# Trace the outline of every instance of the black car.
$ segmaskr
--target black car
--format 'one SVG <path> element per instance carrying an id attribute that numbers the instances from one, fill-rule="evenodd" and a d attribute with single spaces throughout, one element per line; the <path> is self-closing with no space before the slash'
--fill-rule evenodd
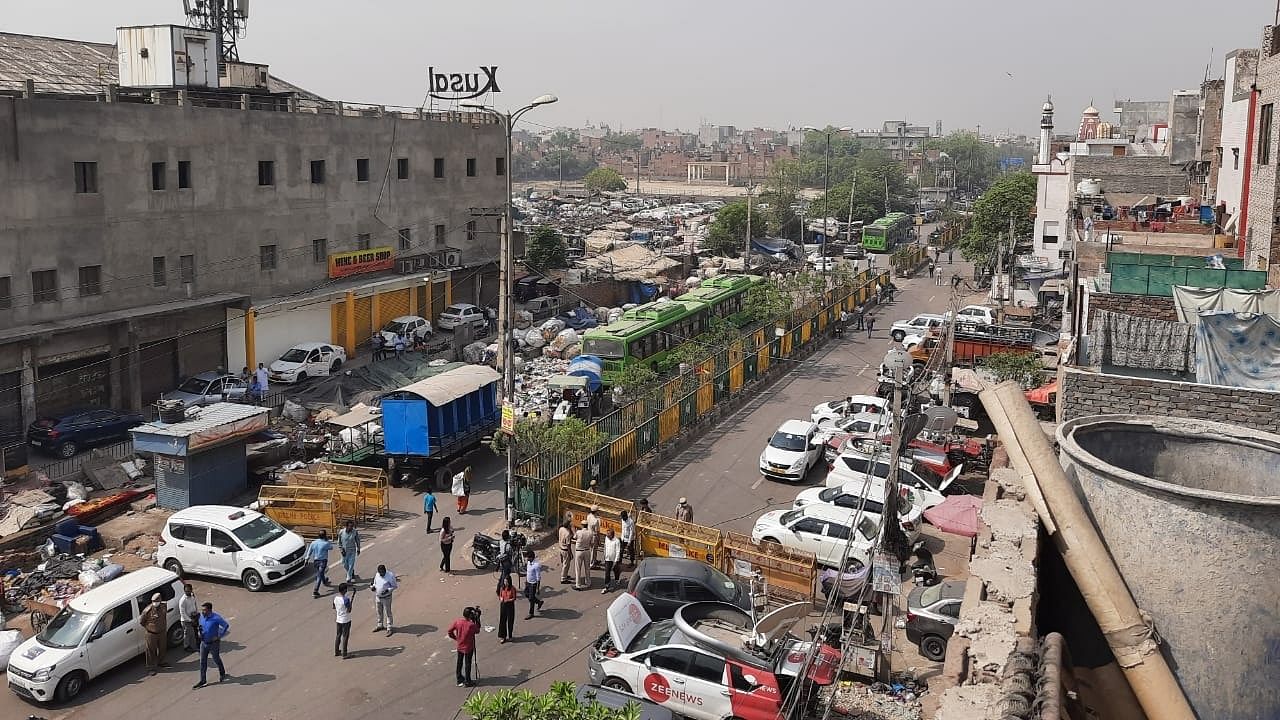
<path id="1" fill-rule="evenodd" d="M 752 608 L 750 588 L 701 561 L 689 559 L 654 557 L 643 560 L 630 577 L 628 591 L 639 600 L 651 619 L 655 621 L 672 618 L 679 607 L 691 602 L 718 601 L 730 603 L 750 612 Z"/>
<path id="2" fill-rule="evenodd" d="M 27 442 L 43 453 L 65 458 L 69 458 L 85 448 L 128 439 L 130 429 L 146 422 L 146 418 L 139 413 L 97 408 L 83 408 L 39 419 L 28 427 Z"/>
<path id="3" fill-rule="evenodd" d="M 949 580 L 936 585 L 915 588 L 909 595 L 905 627 L 907 641 L 917 644 L 923 656 L 934 661 L 942 661 L 945 657 L 948 641 L 954 631 L 958 618 L 965 590 L 965 581 Z"/>

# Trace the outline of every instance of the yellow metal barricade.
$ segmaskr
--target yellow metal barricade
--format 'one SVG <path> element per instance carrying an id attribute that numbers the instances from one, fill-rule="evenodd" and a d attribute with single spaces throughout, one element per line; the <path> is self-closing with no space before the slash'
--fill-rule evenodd
<path id="1" fill-rule="evenodd" d="M 731 393 L 736 392 L 742 387 L 744 375 L 743 364 L 739 362 L 734 365 L 730 368 L 729 388 Z"/>
<path id="2" fill-rule="evenodd" d="M 304 535 L 316 534 L 321 530 L 336 532 L 338 525 L 338 515 L 336 505 L 336 491 L 331 488 L 319 488 L 292 486 L 263 485 L 258 500 L 261 511 L 275 521 Z"/>
<path id="3" fill-rule="evenodd" d="M 716 529 L 679 521 L 673 518 L 652 513 L 639 513 L 637 524 L 643 554 L 647 557 L 667 557 L 696 559 L 717 567 L 721 553 L 721 532 Z"/>
<path id="4" fill-rule="evenodd" d="M 635 430 L 629 430 L 610 443 L 610 469 L 613 477 L 634 465 L 637 455 Z"/>
<path id="5" fill-rule="evenodd" d="M 354 487 L 361 494 L 362 512 L 380 516 L 389 511 L 389 478 L 383 469 L 325 462 L 317 462 L 309 465 L 306 469 L 289 473 L 285 476 L 290 485 L 314 485 L 318 482 L 321 487 Z M 310 476 L 313 480 L 302 480 L 295 482 L 288 478 L 295 476 Z M 329 480 L 342 482 L 343 484 L 331 484 Z"/>
<path id="6" fill-rule="evenodd" d="M 709 382 L 705 382 L 698 386 L 696 402 L 697 406 L 697 414 L 701 416 L 710 410 L 714 403 L 714 384 Z"/>
<path id="7" fill-rule="evenodd" d="M 759 349 L 757 356 L 757 377 L 764 374 L 769 367 L 770 360 L 771 344 L 765 344 Z"/>
<path id="8" fill-rule="evenodd" d="M 561 518 L 561 511 L 559 505 L 560 492 L 565 488 L 581 488 L 582 466 L 579 462 L 547 481 L 547 507 L 548 516 L 552 518 Z"/>
<path id="9" fill-rule="evenodd" d="M 662 411 L 659 417 L 659 441 L 664 442 L 668 440 L 676 434 L 680 428 L 680 408 L 678 404 L 675 404 Z"/>
<path id="10" fill-rule="evenodd" d="M 576 488 L 565 486 L 559 490 L 559 513 L 555 518 L 562 519 L 567 515 L 572 514 L 572 526 L 576 531 L 586 519 L 587 514 L 593 506 L 600 508 L 596 514 L 601 522 L 597 538 L 597 546 L 601 547 L 607 530 L 612 529 L 617 537 L 621 538 L 621 528 L 620 513 L 625 510 L 635 518 L 635 502 Z"/>
<path id="11" fill-rule="evenodd" d="M 367 515 L 364 493 L 359 480 L 337 476 L 323 475 L 298 471 L 287 473 L 284 480 L 292 487 L 329 488 L 335 491 L 335 509 L 340 521 L 352 520 L 358 522 L 364 519 Z"/>
<path id="12" fill-rule="evenodd" d="M 757 574 L 764 580 L 769 601 L 786 602 L 808 601 L 813 599 L 817 584 L 817 566 L 815 554 L 789 549 L 775 543 L 755 543 L 747 536 L 725 531 L 722 540 L 722 560 L 719 568 L 728 575 L 746 578 Z"/>

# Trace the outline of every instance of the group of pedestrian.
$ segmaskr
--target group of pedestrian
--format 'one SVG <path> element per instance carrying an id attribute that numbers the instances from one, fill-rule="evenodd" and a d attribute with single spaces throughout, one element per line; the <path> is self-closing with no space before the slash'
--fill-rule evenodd
<path id="1" fill-rule="evenodd" d="M 193 587 L 190 583 L 183 583 L 183 595 L 179 597 L 177 610 L 182 631 L 182 645 L 186 652 L 199 652 L 199 679 L 192 689 L 201 688 L 207 684 L 207 669 L 211 657 L 219 672 L 219 682 L 225 681 L 229 676 L 221 659 L 220 648 L 221 639 L 226 635 L 230 628 L 228 623 L 214 611 L 211 603 L 198 604 Z M 168 603 L 158 591 L 152 595 L 148 604 L 141 612 L 139 621 L 144 631 L 144 649 L 145 665 L 149 674 L 155 675 L 159 668 L 170 666 L 164 659 L 168 645 L 169 615 Z"/>
<path id="2" fill-rule="evenodd" d="M 247 386 L 247 398 L 253 402 L 261 402 L 267 393 L 269 385 L 269 372 L 263 363 L 259 363 L 257 369 L 250 372 L 249 366 L 244 366 L 238 379 Z"/>
<path id="3" fill-rule="evenodd" d="M 397 359 L 403 359 L 404 352 L 410 345 L 410 339 L 402 332 L 396 333 L 393 338 L 386 338 L 381 331 L 374 333 L 370 340 L 373 361 L 379 361 L 385 359 L 388 355 L 393 353 Z"/>

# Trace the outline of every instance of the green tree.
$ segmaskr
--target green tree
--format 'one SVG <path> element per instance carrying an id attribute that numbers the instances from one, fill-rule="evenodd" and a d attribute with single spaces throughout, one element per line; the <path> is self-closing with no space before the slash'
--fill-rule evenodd
<path id="1" fill-rule="evenodd" d="M 692 341 L 679 346 L 669 354 L 669 361 L 675 366 L 681 364 L 698 365 L 743 336 L 741 332 L 732 322 L 722 318 L 713 317 L 708 320 L 707 330 Z"/>
<path id="2" fill-rule="evenodd" d="M 789 160 L 779 160 L 774 164 L 759 196 L 759 201 L 765 207 L 758 220 L 753 217 L 753 235 L 767 234 L 792 238 L 800 238 L 800 229 L 797 214 L 794 208 L 798 204 L 802 169 L 797 162 Z M 756 223 L 763 232 L 756 232 Z"/>
<path id="3" fill-rule="evenodd" d="M 974 204 L 970 223 L 967 232 L 960 238 L 959 246 L 963 255 L 969 260 L 979 264 L 988 264 L 999 246 L 1002 238 L 1007 240 L 1012 219 L 1014 238 L 1027 238 L 1033 233 L 1037 182 L 1035 176 L 1028 172 L 1006 174 L 995 182 Z"/>
<path id="4" fill-rule="evenodd" d="M 598 194 L 602 192 L 607 192 L 625 190 L 627 186 L 625 179 L 615 170 L 611 168 L 599 167 L 586 174 L 583 183 L 587 191 L 592 194 Z"/>
<path id="5" fill-rule="evenodd" d="M 615 149 L 637 149 L 643 147 L 643 140 L 639 135 L 632 133 L 616 133 L 612 131 L 607 131 L 601 142 Z"/>
<path id="6" fill-rule="evenodd" d="M 638 363 L 634 363 L 625 366 L 612 375 L 612 387 L 621 388 L 624 396 L 633 397 L 638 395 L 651 385 L 656 382 L 659 376 L 650 366 Z"/>
<path id="7" fill-rule="evenodd" d="M 991 354 L 981 359 L 979 364 L 994 375 L 998 382 L 1009 380 L 1015 380 L 1025 388 L 1031 388 L 1039 386 L 1043 379 L 1042 374 L 1043 366 L 1039 356 L 1034 353 L 1009 351 Z"/>
<path id="8" fill-rule="evenodd" d="M 745 201 L 736 201 L 726 205 L 718 211 L 710 227 L 705 247 L 716 255 L 735 257 L 741 254 L 746 244 L 747 220 L 748 209 Z M 752 234 L 762 234 L 757 231 Z"/>
<path id="9" fill-rule="evenodd" d="M 958 131 L 939 139 L 929 141 L 925 148 L 937 150 L 947 155 L 926 163 L 922 184 L 931 185 L 955 186 L 960 189 L 982 191 L 992 184 L 998 173 L 998 151 L 994 145 L 979 140 L 972 132 Z"/>
<path id="10" fill-rule="evenodd" d="M 769 278 L 753 287 L 748 292 L 744 306 L 753 321 L 764 323 L 788 323 L 793 312 L 812 302 L 819 300 L 831 282 L 831 278 L 812 271 L 806 270 L 787 274 L 779 278 Z M 841 272 L 838 277 L 838 282 L 848 282 L 848 272 Z"/>
<path id="11" fill-rule="evenodd" d="M 528 240 L 525 252 L 525 263 L 527 267 L 536 271 L 568 267 L 565 241 L 562 235 L 550 226 L 544 225 L 538 227 Z"/>
<path id="12" fill-rule="evenodd" d="M 575 462 L 586 457 L 600 448 L 608 441 L 607 435 L 576 417 L 570 417 L 554 424 L 541 420 L 532 419 L 519 421 L 516 426 L 515 437 L 518 457 L 525 458 L 543 452 L 564 456 Z M 508 441 L 507 434 L 499 432 L 495 434 L 491 446 L 494 452 L 500 454 L 505 453 Z"/>
<path id="13" fill-rule="evenodd" d="M 482 691 L 474 693 L 463 703 L 462 708 L 474 720 L 639 720 L 641 713 L 638 703 L 628 703 L 626 707 L 618 709 L 609 708 L 594 702 L 586 704 L 578 702 L 575 693 L 575 687 L 572 682 L 559 681 L 552 683 L 549 691 L 539 696 L 527 690 L 502 689 L 495 692 Z"/>

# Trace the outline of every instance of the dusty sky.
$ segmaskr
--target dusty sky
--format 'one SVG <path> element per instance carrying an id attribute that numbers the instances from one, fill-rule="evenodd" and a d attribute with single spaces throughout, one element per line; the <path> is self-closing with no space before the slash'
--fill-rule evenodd
<path id="1" fill-rule="evenodd" d="M 942 119 L 944 131 L 981 125 L 983 132 L 1037 133 L 1039 105 L 1052 92 L 1061 132 L 1078 122 L 1079 112 L 1092 100 L 1106 115 L 1112 99 L 1166 100 L 1174 89 L 1196 89 L 1206 72 L 1221 78 L 1224 53 L 1234 48 L 1259 46 L 1263 25 L 1275 19 L 1276 0 L 1227 0 L 1209 5 L 1194 0 L 1082 0 L 1052 4 L 1042 0 L 960 0 L 780 2 L 769 0 L 646 0 L 641 2 L 438 0 L 252 0 L 247 33 L 240 42 L 241 60 L 268 63 L 274 74 L 331 99 L 412 106 L 423 103 L 428 65 L 459 72 L 496 64 L 502 92 L 494 101 L 513 108 L 542 93 L 558 94 L 560 103 L 536 110 L 527 118 L 541 125 L 694 128 L 702 121 L 746 127 L 831 126 L 876 127 L 887 118 L 931 125 Z M 116 25 L 184 23 L 182 0 L 1 0 L 0 30 L 113 43 Z"/>

